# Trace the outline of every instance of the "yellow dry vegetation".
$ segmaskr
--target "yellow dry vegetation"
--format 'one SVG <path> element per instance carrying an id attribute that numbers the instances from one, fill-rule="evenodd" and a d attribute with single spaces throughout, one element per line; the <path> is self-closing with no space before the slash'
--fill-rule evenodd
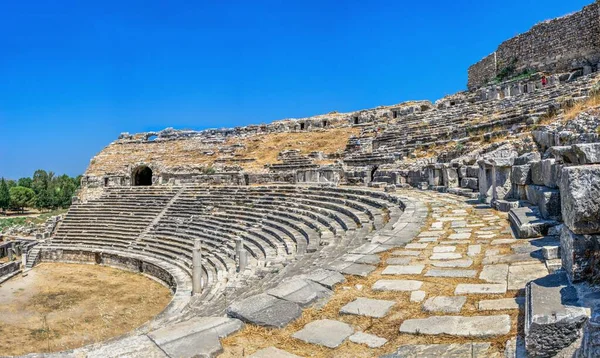
<path id="1" fill-rule="evenodd" d="M 320 131 L 284 133 L 275 133 L 256 136 L 246 139 L 231 139 L 228 143 L 229 145 L 238 144 L 242 144 L 246 146 L 236 153 L 236 158 L 249 159 L 256 159 L 255 161 L 241 165 L 246 169 L 258 169 L 263 167 L 267 164 L 278 163 L 277 156 L 281 151 L 295 149 L 300 150 L 301 154 L 305 155 L 315 151 L 320 151 L 326 154 L 341 153 L 345 148 L 349 138 L 360 134 L 360 128 L 344 127 Z M 322 161 L 321 164 L 328 164 L 327 161 Z"/>
<path id="2" fill-rule="evenodd" d="M 262 169 L 265 164 L 277 163 L 277 156 L 282 150 L 299 149 L 303 155 L 315 151 L 321 151 L 327 154 L 336 153 L 343 151 L 351 135 L 360 135 L 360 128 L 342 127 L 318 131 L 264 134 L 251 136 L 244 138 L 231 138 L 223 144 L 206 144 L 199 138 L 194 138 L 166 141 L 119 143 L 113 143 L 102 150 L 90 163 L 86 175 L 100 175 L 122 173 L 126 173 L 129 166 L 139 163 L 153 163 L 158 166 L 167 168 L 190 167 L 212 167 L 219 158 L 229 165 L 239 165 L 245 169 L 251 170 Z M 235 148 L 232 153 L 225 154 L 220 152 L 220 148 Z M 239 162 L 238 159 L 256 159 L 249 162 Z M 231 147 L 235 145 L 240 147 Z"/>
<path id="3" fill-rule="evenodd" d="M 36 352 L 53 352 L 71 349 L 102 341 L 126 333 L 150 320 L 168 305 L 172 296 L 168 289 L 151 279 L 139 274 L 102 266 L 52 263 L 46 263 L 38 266 L 25 277 L 16 278 L 7 282 L 0 287 L 0 356 L 11 355 L 20 355 Z"/>

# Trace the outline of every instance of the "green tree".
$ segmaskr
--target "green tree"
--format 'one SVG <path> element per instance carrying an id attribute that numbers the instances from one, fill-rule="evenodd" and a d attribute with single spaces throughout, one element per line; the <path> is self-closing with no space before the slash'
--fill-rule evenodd
<path id="1" fill-rule="evenodd" d="M 10 205 L 10 195 L 8 185 L 4 178 L 3 177 L 0 181 L 0 209 L 5 212 L 9 207 Z"/>
<path id="2" fill-rule="evenodd" d="M 25 207 L 30 206 L 34 203 L 35 193 L 32 189 L 24 187 L 16 186 L 9 190 L 10 195 L 11 207 L 23 211 Z"/>
<path id="3" fill-rule="evenodd" d="M 20 186 L 30 188 L 32 187 L 32 178 L 26 177 L 22 178 L 21 178 L 17 181 L 17 185 Z"/>

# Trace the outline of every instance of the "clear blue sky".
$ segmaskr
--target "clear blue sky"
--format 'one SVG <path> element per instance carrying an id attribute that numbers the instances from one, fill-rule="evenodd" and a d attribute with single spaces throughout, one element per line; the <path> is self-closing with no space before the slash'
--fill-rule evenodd
<path id="1" fill-rule="evenodd" d="M 506 0 L 502 2 L 462 0 L 398 1 L 332 1 L 328 0 L 276 1 L 90 1 L 24 1 L 2 1 L 0 10 L 0 176 L 15 178 L 30 175 L 38 168 L 74 175 L 83 173 L 92 157 L 122 132 L 139 132 L 170 127 L 199 129 L 261 123 L 289 117 L 301 117 L 333 111 L 350 111 L 414 99 L 436 99 L 466 88 L 468 66 L 493 51 L 500 42 L 528 29 L 537 22 L 578 10 L 593 0 Z"/>

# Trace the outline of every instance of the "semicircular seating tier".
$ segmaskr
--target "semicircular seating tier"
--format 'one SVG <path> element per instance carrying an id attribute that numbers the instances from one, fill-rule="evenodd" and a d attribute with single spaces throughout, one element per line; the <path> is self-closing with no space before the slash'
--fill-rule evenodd
<path id="1" fill-rule="evenodd" d="M 192 186 L 167 186 L 108 188 L 99 199 L 73 205 L 50 241 L 44 244 L 42 248 L 98 249 L 149 256 L 177 265 L 191 276 L 192 252 L 195 238 L 202 241 L 204 279 L 210 289 L 205 290 L 205 298 L 212 297 L 226 286 L 227 281 L 240 274 L 236 274 L 235 250 L 236 238 L 241 238 L 248 253 L 251 275 L 265 269 L 314 256 L 313 262 L 326 255 L 329 261 L 364 243 L 366 235 L 355 235 L 359 229 L 363 234 L 380 229 L 401 215 L 404 204 L 395 196 L 380 191 L 332 187 L 318 187 L 283 185 L 262 186 L 230 186 L 214 187 Z"/>

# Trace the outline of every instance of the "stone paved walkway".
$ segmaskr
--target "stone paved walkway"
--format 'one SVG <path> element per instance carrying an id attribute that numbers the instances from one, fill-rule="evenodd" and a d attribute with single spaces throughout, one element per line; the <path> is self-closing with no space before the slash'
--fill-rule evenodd
<path id="1" fill-rule="evenodd" d="M 283 329 L 248 328 L 224 341 L 225 357 L 248 355 L 261 349 L 274 347 L 283 350 L 269 357 L 287 357 L 293 355 L 303 357 L 411 357 L 424 356 L 447 357 L 503 357 L 505 344 L 522 332 L 522 309 L 525 284 L 529 281 L 549 274 L 540 252 L 543 239 L 517 240 L 511 234 L 506 214 L 492 210 L 487 206 L 452 195 L 412 190 L 397 193 L 426 204 L 429 211 L 427 220 L 421 231 L 404 247 L 369 254 L 369 260 L 377 266 L 375 271 L 346 276 L 347 282 L 337 286 L 328 303 L 321 307 L 307 309 L 299 319 Z"/>

